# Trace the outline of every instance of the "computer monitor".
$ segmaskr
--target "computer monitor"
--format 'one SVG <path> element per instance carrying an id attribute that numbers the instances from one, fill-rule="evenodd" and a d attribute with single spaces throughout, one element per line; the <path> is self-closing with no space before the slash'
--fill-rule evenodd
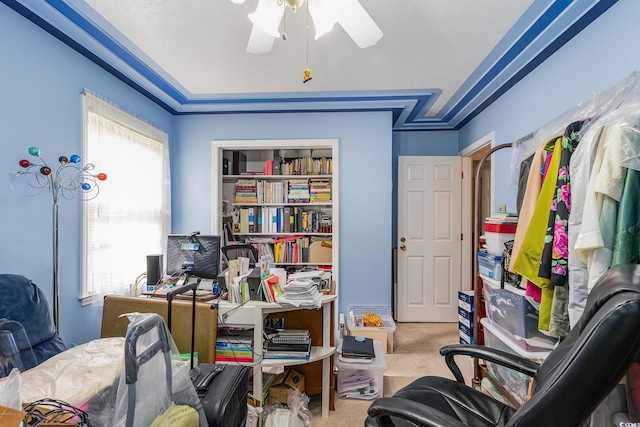
<path id="1" fill-rule="evenodd" d="M 201 278 L 216 279 L 219 272 L 220 246 L 220 236 L 214 235 L 201 235 L 193 233 L 192 234 L 176 235 L 168 235 L 167 260 L 167 275 L 177 275 L 183 272 L 187 269 L 191 269 L 191 274 Z"/>

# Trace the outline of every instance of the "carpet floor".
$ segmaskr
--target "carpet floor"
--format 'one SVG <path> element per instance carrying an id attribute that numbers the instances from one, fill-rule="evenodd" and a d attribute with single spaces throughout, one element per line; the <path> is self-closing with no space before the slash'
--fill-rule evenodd
<path id="1" fill-rule="evenodd" d="M 388 367 L 384 372 L 383 396 L 391 396 L 398 390 L 421 376 L 432 375 L 454 379 L 446 365 L 444 359 L 438 352 L 443 345 L 459 343 L 458 327 L 457 323 L 398 323 L 394 336 L 394 352 L 385 354 Z M 311 427 L 347 427 L 362 426 L 367 416 L 367 410 L 372 401 L 368 400 L 335 398 L 335 411 L 330 411 L 328 417 L 321 417 L 321 401 L 319 396 L 313 396 L 309 403 L 309 409 L 312 415 L 311 422 Z M 472 358 L 459 357 L 457 361 L 468 385 L 473 375 Z"/>

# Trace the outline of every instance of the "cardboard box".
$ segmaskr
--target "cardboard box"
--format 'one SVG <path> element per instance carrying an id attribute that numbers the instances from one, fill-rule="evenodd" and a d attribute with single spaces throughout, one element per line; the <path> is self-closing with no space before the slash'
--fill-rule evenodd
<path id="1" fill-rule="evenodd" d="M 289 396 L 296 390 L 302 393 L 305 393 L 305 379 L 304 375 L 294 370 L 286 370 L 285 372 L 277 376 L 269 388 L 267 402 L 270 405 L 274 405 L 278 403 L 287 404 Z"/>
<path id="2" fill-rule="evenodd" d="M 10 408 L 4 406 L 0 406 L 0 427 L 16 427 L 20 426 L 26 415 L 26 413 L 21 411 Z"/>

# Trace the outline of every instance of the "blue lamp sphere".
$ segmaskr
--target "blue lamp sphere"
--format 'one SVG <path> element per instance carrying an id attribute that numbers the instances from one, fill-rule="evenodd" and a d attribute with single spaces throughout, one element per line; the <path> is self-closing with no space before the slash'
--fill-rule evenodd
<path id="1" fill-rule="evenodd" d="M 71 155 L 69 160 L 73 163 L 80 163 L 81 159 L 79 155 L 73 154 L 75 155 Z"/>
<path id="2" fill-rule="evenodd" d="M 88 183 L 83 183 L 82 185 L 82 189 L 86 191 L 89 191 L 91 189 L 91 185 Z"/>

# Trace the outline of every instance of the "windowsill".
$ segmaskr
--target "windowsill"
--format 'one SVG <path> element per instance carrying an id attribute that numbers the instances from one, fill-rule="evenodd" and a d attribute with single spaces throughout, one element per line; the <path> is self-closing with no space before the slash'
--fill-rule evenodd
<path id="1" fill-rule="evenodd" d="M 92 302 L 93 297 L 90 295 L 82 295 L 78 297 L 78 298 L 81 303 L 81 307 L 82 305 L 83 307 L 91 304 Z"/>

